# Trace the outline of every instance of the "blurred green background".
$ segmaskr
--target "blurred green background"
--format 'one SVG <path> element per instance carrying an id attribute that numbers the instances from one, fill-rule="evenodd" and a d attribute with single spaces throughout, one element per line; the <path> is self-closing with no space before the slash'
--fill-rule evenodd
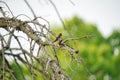
<path id="1" fill-rule="evenodd" d="M 63 35 L 63 39 L 72 38 L 76 38 L 81 37 L 87 35 L 93 35 L 93 37 L 85 38 L 79 40 L 69 41 L 66 43 L 70 46 L 71 46 L 76 49 L 79 50 L 79 54 L 73 54 L 78 60 L 82 60 L 82 61 L 78 66 L 78 63 L 74 60 L 72 60 L 70 54 L 66 51 L 57 50 L 57 52 L 59 60 L 61 67 L 64 71 L 71 79 L 72 80 L 95 80 L 96 77 L 96 80 L 120 80 L 120 30 L 116 29 L 117 30 L 113 30 L 112 34 L 109 37 L 105 38 L 99 31 L 96 25 L 89 23 L 86 22 L 76 16 L 72 17 L 74 18 L 69 19 L 65 19 L 66 30 L 61 26 L 54 24 L 52 28 L 52 32 L 53 31 L 57 34 L 62 33 Z M 19 70 L 20 68 L 16 65 L 18 64 L 13 63 L 12 66 L 12 67 L 15 72 L 15 74 L 18 79 L 19 80 L 23 80 L 23 79 L 22 75 L 24 74 L 27 79 L 30 80 L 31 73 L 30 75 L 30 73 L 26 67 L 22 66 L 21 65 L 21 70 Z M 36 80 L 43 80 L 42 77 L 43 77 L 42 75 L 38 73 L 40 75 L 38 76 L 37 76 Z M 19 74 L 22 69 L 23 74 Z"/>
<path id="2" fill-rule="evenodd" d="M 61 60 L 61 64 L 66 67 L 67 74 L 71 77 L 72 80 L 88 80 L 93 77 L 94 78 L 95 76 L 96 80 L 120 80 L 120 31 L 119 29 L 113 30 L 113 31 L 110 36 L 106 38 L 104 37 L 103 37 L 102 33 L 100 33 L 96 25 L 89 23 L 86 22 L 76 16 L 75 16 L 71 19 L 67 19 L 65 20 L 66 28 L 69 32 L 69 34 L 67 34 L 67 30 L 66 32 L 62 27 L 58 26 L 55 26 L 53 29 L 53 31 L 58 33 L 58 34 L 62 32 L 65 39 L 66 38 L 73 37 L 75 38 L 84 36 L 89 34 L 94 36 L 94 37 L 82 39 L 74 41 L 70 41 L 67 43 L 71 46 L 72 46 L 80 51 L 79 57 L 76 58 L 80 59 L 78 58 L 83 58 L 84 61 L 79 66 L 73 61 L 69 62 L 68 60 L 69 58 L 65 60 L 66 56 L 68 56 L 68 54 L 65 55 L 65 57 L 63 57 L 63 53 L 59 53 L 60 57 L 58 58 Z M 63 58 L 65 59 L 62 59 Z"/>

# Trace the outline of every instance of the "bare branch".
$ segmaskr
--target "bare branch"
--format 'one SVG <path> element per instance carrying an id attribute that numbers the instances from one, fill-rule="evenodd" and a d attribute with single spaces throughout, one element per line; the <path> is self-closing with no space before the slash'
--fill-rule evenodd
<path id="1" fill-rule="evenodd" d="M 5 1 L 0 1 L 0 3 L 1 3 L 5 4 L 8 9 L 13 17 L 14 17 L 13 13 L 7 4 L 8 3 L 3 2 Z M 4 13 L 3 14 L 5 17 Z"/>
<path id="2" fill-rule="evenodd" d="M 6 56 L 11 56 L 13 60 L 17 66 L 20 70 L 21 76 L 22 74 L 22 79 L 24 80 L 26 79 L 24 74 L 22 70 L 22 67 L 20 63 L 24 64 L 27 68 L 31 76 L 30 76 L 32 80 L 35 80 L 36 76 L 38 76 L 39 75 L 35 73 L 37 72 L 43 75 L 43 78 L 49 80 L 49 79 L 56 80 L 69 80 L 69 79 L 66 75 L 62 69 L 60 64 L 59 63 L 58 54 L 57 50 L 63 50 L 67 52 L 68 52 L 72 59 L 79 63 L 79 60 L 73 55 L 77 55 L 79 52 L 79 51 L 73 48 L 66 43 L 68 41 L 74 40 L 78 40 L 83 38 L 87 38 L 90 37 L 89 35 L 78 38 L 69 38 L 64 40 L 62 33 L 60 33 L 57 35 L 52 31 L 50 30 L 50 26 L 49 22 L 45 19 L 41 17 L 37 17 L 35 14 L 35 13 L 30 5 L 27 0 L 24 0 L 24 1 L 31 11 L 34 17 L 34 19 L 32 19 L 28 16 L 23 14 L 21 14 L 15 17 L 9 7 L 5 2 L 1 1 L 0 2 L 1 3 L 5 4 L 9 11 L 13 17 L 6 17 L 5 14 L 4 10 L 0 7 L 0 11 L 3 15 L 3 17 L 0 17 L 0 28 L 4 29 L 8 32 L 7 33 L 3 35 L 0 32 L 0 44 L 1 48 L 0 53 L 0 59 L 2 55 L 2 69 L 0 65 L 0 69 L 2 70 L 2 75 L 0 74 L 4 80 L 7 78 L 6 73 L 9 72 L 9 74 L 8 79 L 12 79 L 17 80 L 17 78 L 15 75 L 13 70 L 12 69 L 8 59 L 6 59 Z M 60 20 L 63 25 L 65 30 L 67 30 L 64 23 L 56 6 L 52 0 L 49 0 L 49 1 L 55 10 Z M 27 45 L 23 45 L 21 39 L 21 38 L 28 43 L 29 47 L 28 46 L 28 50 L 24 48 Z M 17 18 L 20 16 L 24 16 L 28 18 L 28 20 L 24 21 L 23 21 Z M 12 40 L 14 39 L 17 43 L 18 48 L 16 47 L 10 47 L 13 46 Z M 27 36 L 28 40 L 23 36 L 20 36 L 15 33 L 16 32 L 19 34 L 21 32 Z M 39 20 L 45 21 L 45 24 L 41 23 Z M 50 37 L 51 37 L 51 35 L 54 39 L 53 41 Z M 12 76 L 12 78 L 9 77 Z M 8 39 L 5 38 L 7 37 Z M 36 48 L 37 45 L 37 50 Z M 75 53 L 77 54 L 74 54 Z M 51 71 L 48 71 L 49 70 Z"/>
<path id="3" fill-rule="evenodd" d="M 34 17 L 35 19 L 36 17 L 36 15 L 34 11 L 30 5 L 27 0 L 24 0 L 24 1 L 31 11 Z"/>
<path id="4" fill-rule="evenodd" d="M 49 0 L 49 1 L 52 5 L 58 16 L 60 20 L 63 25 L 64 29 L 67 30 L 64 22 L 61 17 L 59 12 L 56 6 L 52 0 Z"/>
<path id="5" fill-rule="evenodd" d="M 69 38 L 63 41 L 63 43 L 66 43 L 68 41 L 75 40 L 79 40 L 85 38 L 90 38 L 95 36 L 92 35 L 87 35 L 77 38 Z"/>

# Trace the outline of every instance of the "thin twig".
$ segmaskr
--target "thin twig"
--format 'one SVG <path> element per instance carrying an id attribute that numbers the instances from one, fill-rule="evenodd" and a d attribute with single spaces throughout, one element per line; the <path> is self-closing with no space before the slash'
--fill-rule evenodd
<path id="1" fill-rule="evenodd" d="M 69 0 L 70 3 L 75 6 L 75 3 L 71 0 Z"/>
<path id="2" fill-rule="evenodd" d="M 2 1 L 0 1 L 0 3 L 1 3 L 5 4 L 8 9 L 13 17 L 14 17 L 13 13 L 9 7 L 6 2 Z"/>
<path id="3" fill-rule="evenodd" d="M 1 34 L 0 35 L 0 40 L 2 44 L 2 68 L 3 68 L 2 72 L 3 76 L 3 80 L 5 80 L 5 60 L 4 51 L 5 53 L 4 45 Z"/>
<path id="4" fill-rule="evenodd" d="M 34 11 L 30 5 L 27 0 L 24 0 L 24 1 L 29 8 L 32 13 L 34 17 L 35 19 L 36 17 L 36 15 Z"/>
<path id="5" fill-rule="evenodd" d="M 56 6 L 52 0 L 49 0 L 49 1 L 52 5 L 58 16 L 60 20 L 63 25 L 64 29 L 67 30 L 64 22 L 61 17 L 59 12 Z"/>
<path id="6" fill-rule="evenodd" d="M 58 67 L 59 65 L 59 61 L 56 50 L 53 46 L 52 49 L 53 47 L 53 53 L 58 63 Z"/>
<path id="7" fill-rule="evenodd" d="M 63 43 L 66 43 L 68 41 L 75 40 L 79 40 L 85 38 L 90 38 L 95 36 L 92 35 L 87 35 L 77 38 L 68 38 L 65 40 L 63 40 Z"/>
<path id="8" fill-rule="evenodd" d="M 0 12 L 2 13 L 3 17 L 6 17 L 6 15 L 4 11 L 0 5 Z"/>

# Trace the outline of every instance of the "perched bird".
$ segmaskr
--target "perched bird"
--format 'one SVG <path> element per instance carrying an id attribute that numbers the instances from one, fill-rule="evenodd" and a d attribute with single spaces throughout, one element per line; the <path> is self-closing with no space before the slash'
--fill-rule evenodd
<path id="1" fill-rule="evenodd" d="M 52 43 L 56 42 L 57 41 L 61 42 L 62 40 L 62 33 L 60 33 Z"/>

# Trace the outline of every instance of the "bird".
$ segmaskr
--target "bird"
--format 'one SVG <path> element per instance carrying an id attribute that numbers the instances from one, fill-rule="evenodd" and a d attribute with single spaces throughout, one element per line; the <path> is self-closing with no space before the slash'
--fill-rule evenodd
<path id="1" fill-rule="evenodd" d="M 59 33 L 59 34 L 56 38 L 52 43 L 56 42 L 57 41 L 61 42 L 62 40 L 62 33 Z"/>

